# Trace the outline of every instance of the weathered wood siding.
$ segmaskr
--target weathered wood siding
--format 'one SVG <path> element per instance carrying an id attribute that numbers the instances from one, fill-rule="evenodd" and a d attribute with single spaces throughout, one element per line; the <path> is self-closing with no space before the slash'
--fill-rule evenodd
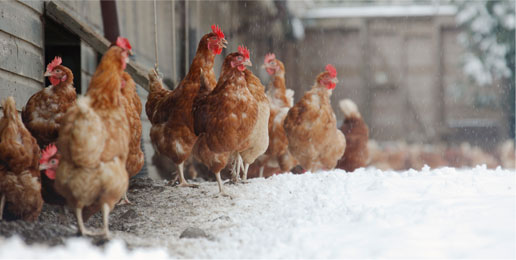
<path id="1" fill-rule="evenodd" d="M 19 111 L 24 106 L 29 97 L 43 87 L 44 60 L 43 59 L 43 25 L 40 17 L 43 11 L 43 2 L 33 1 L 20 1 L 8 0 L 0 2 L 0 99 L 4 99 L 9 96 L 14 96 Z"/>

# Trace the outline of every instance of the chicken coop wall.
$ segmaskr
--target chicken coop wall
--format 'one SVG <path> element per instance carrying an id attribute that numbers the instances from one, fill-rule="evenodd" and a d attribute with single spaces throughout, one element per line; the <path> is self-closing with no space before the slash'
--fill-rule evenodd
<path id="1" fill-rule="evenodd" d="M 45 65 L 43 58 L 44 43 L 43 36 L 43 24 L 40 18 L 43 13 L 43 3 L 38 1 L 17 1 L 10 0 L 0 2 L 0 97 L 2 100 L 9 96 L 13 96 L 16 102 L 16 106 L 19 111 L 22 108 L 29 97 L 43 87 L 43 74 Z"/>

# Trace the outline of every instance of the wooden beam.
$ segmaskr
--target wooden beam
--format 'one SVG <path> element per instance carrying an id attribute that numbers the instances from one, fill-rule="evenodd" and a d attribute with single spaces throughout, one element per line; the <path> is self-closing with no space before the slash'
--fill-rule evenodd
<path id="1" fill-rule="evenodd" d="M 70 12 L 59 6 L 53 1 L 48 1 L 45 6 L 45 14 L 52 19 L 72 32 L 80 37 L 83 41 L 89 45 L 96 51 L 102 54 L 105 53 L 111 44 L 106 38 L 96 32 L 88 25 L 78 19 L 72 14 Z M 147 74 L 148 72 L 145 68 L 132 60 L 130 60 L 126 70 L 133 78 L 137 84 L 148 92 L 149 91 Z"/>

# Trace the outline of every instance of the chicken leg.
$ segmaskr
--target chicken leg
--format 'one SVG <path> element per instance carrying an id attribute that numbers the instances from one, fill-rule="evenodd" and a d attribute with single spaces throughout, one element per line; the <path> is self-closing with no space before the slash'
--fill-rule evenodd
<path id="1" fill-rule="evenodd" d="M 200 185 L 193 184 L 189 184 L 186 180 L 184 176 L 184 162 L 183 162 L 178 165 L 180 181 L 179 187 L 187 187 L 198 188 L 199 186 Z"/>
<path id="2" fill-rule="evenodd" d="M 82 208 L 76 208 L 76 211 L 77 223 L 79 227 L 79 230 L 82 236 L 88 235 L 91 236 L 95 235 L 94 233 L 87 230 L 86 229 L 83 222 L 82 213 Z"/>
<path id="3" fill-rule="evenodd" d="M 259 172 L 259 177 L 262 178 L 263 178 L 264 166 L 261 166 Z"/>
<path id="4" fill-rule="evenodd" d="M 246 163 L 245 164 L 243 172 L 242 180 L 244 183 L 247 179 L 247 175 L 250 164 Z"/>
<path id="5" fill-rule="evenodd" d="M 103 220 L 104 227 L 103 229 L 103 233 L 105 238 L 108 239 L 110 238 L 109 227 L 109 217 L 110 209 L 108 204 L 104 203 L 102 208 Z"/>
<path id="6" fill-rule="evenodd" d="M 0 204 L 0 220 L 2 220 L 3 216 L 3 212 L 5 204 L 5 195 L 3 194 L 1 195 Z"/>
<path id="7" fill-rule="evenodd" d="M 217 181 L 219 189 L 219 193 L 217 195 L 225 196 L 227 197 L 231 197 L 231 196 L 227 194 L 223 188 L 222 179 L 221 181 L 220 171 L 215 174 L 216 176 Z"/>

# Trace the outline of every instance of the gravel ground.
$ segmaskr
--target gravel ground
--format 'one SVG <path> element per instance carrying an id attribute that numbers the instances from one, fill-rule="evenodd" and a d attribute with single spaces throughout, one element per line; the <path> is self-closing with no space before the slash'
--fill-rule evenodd
<path id="1" fill-rule="evenodd" d="M 216 221 L 220 223 L 229 222 L 229 218 L 222 212 L 215 212 L 207 215 L 201 212 L 210 203 L 231 204 L 232 198 L 216 196 L 218 190 L 216 183 L 199 180 L 189 182 L 199 184 L 200 188 L 184 188 L 168 186 L 165 181 L 158 181 L 147 178 L 133 178 L 130 183 L 128 196 L 132 204 L 116 206 L 110 215 L 110 228 L 112 239 L 116 238 L 124 240 L 129 248 L 165 246 L 182 238 L 194 238 L 203 237 L 212 241 L 216 237 L 208 231 L 199 228 L 203 223 Z M 28 244 L 37 243 L 52 246 L 63 244 L 67 238 L 79 236 L 74 214 L 69 210 L 63 215 L 61 207 L 45 204 L 38 220 L 34 222 L 16 221 L 0 221 L 0 235 L 7 238 L 17 234 Z M 100 211 L 87 221 L 86 227 L 92 230 L 101 231 L 102 225 L 102 219 Z M 100 237 L 91 238 L 93 244 L 101 246 L 107 241 Z"/>

